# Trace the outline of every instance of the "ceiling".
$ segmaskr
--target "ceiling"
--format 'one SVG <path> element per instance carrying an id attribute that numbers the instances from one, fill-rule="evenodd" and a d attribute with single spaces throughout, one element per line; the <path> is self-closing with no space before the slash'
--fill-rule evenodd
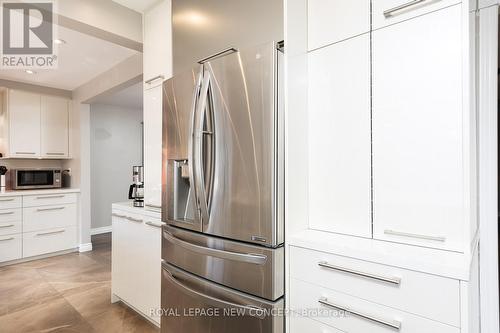
<path id="1" fill-rule="evenodd" d="M 92 100 L 92 104 L 101 104 L 118 106 L 120 107 L 134 109 L 143 109 L 143 86 L 142 81 L 109 96 L 99 97 Z"/>
<path id="2" fill-rule="evenodd" d="M 56 33 L 57 39 L 62 39 L 68 43 L 54 46 L 58 48 L 58 68 L 54 69 L 36 70 L 36 74 L 29 74 L 22 70 L 6 70 L 0 69 L 0 79 L 10 80 L 68 90 L 73 90 L 113 67 L 138 52 L 95 37 L 59 26 Z"/>
<path id="3" fill-rule="evenodd" d="M 160 0 L 112 0 L 115 2 L 129 8 L 141 13 L 142 13 L 147 9 Z"/>

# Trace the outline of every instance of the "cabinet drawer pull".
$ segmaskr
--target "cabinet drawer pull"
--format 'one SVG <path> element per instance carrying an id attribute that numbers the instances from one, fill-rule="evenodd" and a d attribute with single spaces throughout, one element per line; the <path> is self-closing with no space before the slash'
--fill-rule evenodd
<path id="1" fill-rule="evenodd" d="M 338 305 L 330 302 L 327 298 L 323 297 L 317 301 L 322 305 L 349 313 L 361 318 L 378 323 L 399 331 L 401 328 L 402 323 L 398 321 L 394 320 L 388 320 L 382 319 L 366 314 L 362 313 L 362 312 L 350 309 L 347 307 Z"/>
<path id="2" fill-rule="evenodd" d="M 0 225 L 0 229 L 3 228 L 9 228 L 14 226 L 14 224 L 9 224 L 7 225 Z"/>
<path id="3" fill-rule="evenodd" d="M 64 233 L 65 231 L 65 229 L 63 229 L 61 230 L 48 232 L 42 233 L 37 233 L 36 236 L 44 236 L 57 234 Z"/>
<path id="4" fill-rule="evenodd" d="M 10 202 L 16 200 L 13 198 L 10 198 L 6 199 L 0 199 L 0 202 Z"/>
<path id="5" fill-rule="evenodd" d="M 0 242 L 9 241 L 14 240 L 14 237 L 9 237 L 11 238 L 0 239 Z"/>
<path id="6" fill-rule="evenodd" d="M 162 223 L 160 224 L 149 221 L 148 220 L 145 224 L 150 226 L 158 228 L 162 228 L 163 225 L 165 225 L 165 223 Z"/>
<path id="7" fill-rule="evenodd" d="M 112 213 L 112 217 L 113 216 L 120 218 L 126 219 L 133 222 L 141 223 L 144 221 L 141 219 L 136 219 L 125 215 L 115 214 L 117 213 Z"/>
<path id="8" fill-rule="evenodd" d="M 59 156 L 63 156 L 67 154 L 65 153 L 51 152 L 47 152 L 49 153 L 46 153 L 46 155 Z"/>
<path id="9" fill-rule="evenodd" d="M 398 6 L 394 7 L 383 12 L 383 15 L 387 18 L 394 16 L 396 13 L 397 12 L 403 10 L 421 3 L 426 1 L 428 0 L 413 0 Z"/>
<path id="10" fill-rule="evenodd" d="M 163 75 L 159 75 L 157 76 L 156 76 L 150 79 L 145 81 L 145 84 L 150 84 L 155 81 L 159 79 L 162 79 L 163 81 L 164 77 Z"/>
<path id="11" fill-rule="evenodd" d="M 425 235 L 400 232 L 392 230 L 386 230 L 385 229 L 384 234 L 389 235 L 407 237 L 433 241 L 440 242 L 444 242 L 446 241 L 446 237 L 432 236 Z"/>
<path id="12" fill-rule="evenodd" d="M 112 217 L 113 216 L 120 218 L 127 218 L 127 216 L 125 215 L 121 215 L 116 213 L 112 213 Z"/>
<path id="13" fill-rule="evenodd" d="M 54 195 L 52 196 L 39 196 L 35 198 L 38 199 L 50 199 L 59 198 L 63 198 L 66 196 L 64 195 Z"/>
<path id="14" fill-rule="evenodd" d="M 148 204 L 144 204 L 148 207 L 159 209 L 163 208 L 162 207 L 161 205 Z"/>
<path id="15" fill-rule="evenodd" d="M 8 212 L 2 212 L 1 211 L 0 216 L 4 215 L 2 216 L 8 215 L 12 215 L 15 213 L 12 211 Z"/>
<path id="16" fill-rule="evenodd" d="M 38 212 L 51 211 L 62 210 L 66 208 L 64 207 L 56 207 L 52 208 L 41 208 L 37 209 Z"/>
<path id="17" fill-rule="evenodd" d="M 33 152 L 17 152 L 14 154 L 23 155 L 34 155 L 37 153 Z"/>
<path id="18" fill-rule="evenodd" d="M 322 261 L 317 264 L 321 267 L 333 270 L 347 273 L 364 277 L 381 281 L 396 285 L 400 285 L 401 281 L 401 279 L 396 277 L 385 277 L 369 273 L 367 273 L 338 266 L 332 265 L 325 261 Z"/>

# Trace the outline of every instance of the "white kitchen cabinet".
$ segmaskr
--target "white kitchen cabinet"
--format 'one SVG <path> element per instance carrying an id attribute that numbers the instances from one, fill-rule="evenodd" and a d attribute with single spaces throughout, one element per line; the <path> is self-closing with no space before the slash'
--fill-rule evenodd
<path id="1" fill-rule="evenodd" d="M 370 124 L 370 34 L 365 34 L 309 53 L 309 108 L 309 197 L 310 227 L 314 229 L 348 234 L 366 237 L 371 237 L 371 151 Z"/>
<path id="2" fill-rule="evenodd" d="M 465 189 L 464 132 L 467 128 L 462 101 L 462 36 L 462 6 L 457 5 L 394 25 L 373 32 L 373 193 L 374 214 L 373 218 L 374 238 L 384 240 L 458 251 L 464 251 L 464 228 L 468 217 L 464 209 Z"/>
<path id="3" fill-rule="evenodd" d="M 172 42 L 171 21 L 171 0 L 163 0 L 144 13 L 144 48 L 143 52 L 144 66 L 144 73 L 145 89 L 161 85 L 162 81 L 170 77 L 172 69 L 172 57 L 171 46 Z"/>
<path id="4" fill-rule="evenodd" d="M 368 32 L 370 31 L 370 0 L 364 0 L 348 1 L 342 0 L 308 0 L 308 48 L 311 50 Z"/>
<path id="5" fill-rule="evenodd" d="M 161 229 L 162 223 L 159 217 L 152 217 L 147 214 L 141 214 L 142 209 L 135 208 L 136 212 L 132 213 L 129 211 L 113 208 L 112 261 L 112 294 L 138 311 L 145 317 L 159 325 L 160 317 L 151 313 L 152 310 L 160 309 L 161 293 Z"/>
<path id="6" fill-rule="evenodd" d="M 69 101 L 66 99 L 49 96 L 41 96 L 41 153 L 42 157 L 51 158 L 61 158 L 69 156 Z"/>
<path id="7" fill-rule="evenodd" d="M 73 249 L 77 248 L 77 239 L 78 231 L 76 226 L 66 226 L 68 227 L 54 228 L 41 231 L 27 232 L 23 233 L 23 256 L 24 258 Z"/>
<path id="8" fill-rule="evenodd" d="M 144 114 L 143 118 L 144 126 L 144 182 L 145 204 L 147 208 L 151 208 L 157 210 L 161 209 L 162 172 L 162 171 L 162 85 L 149 89 L 144 92 Z"/>
<path id="9" fill-rule="evenodd" d="M 22 234 L 16 234 L 12 235 L 0 236 L 0 263 L 15 260 L 22 258 Z"/>
<path id="10" fill-rule="evenodd" d="M 39 94 L 35 94 L 18 90 L 8 90 L 7 105 L 9 133 L 9 147 L 10 157 L 23 158 L 34 158 L 41 156 L 40 138 L 41 138 L 41 117 L 40 106 L 41 98 Z"/>

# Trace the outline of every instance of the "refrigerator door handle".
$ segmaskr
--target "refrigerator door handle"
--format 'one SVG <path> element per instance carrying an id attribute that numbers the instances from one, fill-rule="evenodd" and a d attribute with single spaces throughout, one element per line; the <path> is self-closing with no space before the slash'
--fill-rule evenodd
<path id="1" fill-rule="evenodd" d="M 242 305 L 227 301 L 219 299 L 201 292 L 193 289 L 185 285 L 181 282 L 169 271 L 163 266 L 163 276 L 171 281 L 175 285 L 185 293 L 192 295 L 196 297 L 201 298 L 211 305 L 220 308 L 234 308 L 239 309 L 246 315 L 258 318 L 263 320 L 266 316 L 266 310 L 255 306 L 247 305 Z"/>
<path id="2" fill-rule="evenodd" d="M 204 138 L 207 134 L 213 137 L 213 133 L 209 131 L 204 131 L 204 125 L 205 119 L 212 119 L 212 115 L 205 116 L 207 107 L 210 107 L 209 102 L 210 80 L 210 73 L 205 70 L 203 77 L 203 82 L 201 86 L 199 101 L 198 106 L 196 111 L 194 133 L 194 155 L 194 175 L 199 207 L 201 213 L 202 221 L 205 224 L 209 222 L 209 203 L 205 183 L 206 178 L 203 166 L 204 146 L 203 142 Z M 211 166 L 213 162 L 213 154 L 210 154 L 210 161 L 207 165 Z M 208 178 L 210 182 L 212 179 L 213 168 L 211 167 L 209 178 Z M 208 127 L 212 127 L 211 123 Z"/>
<path id="3" fill-rule="evenodd" d="M 163 237 L 168 241 L 187 250 L 207 256 L 217 257 L 221 259 L 242 262 L 259 265 L 265 265 L 267 261 L 267 257 L 266 255 L 247 253 L 241 253 L 229 251 L 225 251 L 211 248 L 203 246 L 193 244 L 177 238 L 166 230 L 163 230 Z"/>
<path id="4" fill-rule="evenodd" d="M 188 167 L 189 173 L 190 191 L 192 191 L 196 208 L 196 212 L 200 218 L 200 209 L 198 196 L 195 175 L 195 145 L 196 141 L 194 137 L 195 137 L 195 133 L 197 118 L 197 112 L 201 88 L 203 80 L 203 66 L 201 66 L 196 83 L 193 95 L 191 110 L 190 130 L 190 134 L 188 137 Z"/>

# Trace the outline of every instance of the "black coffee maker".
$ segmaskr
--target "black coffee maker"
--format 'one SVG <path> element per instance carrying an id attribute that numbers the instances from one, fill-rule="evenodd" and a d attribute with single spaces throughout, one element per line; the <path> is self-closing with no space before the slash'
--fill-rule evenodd
<path id="1" fill-rule="evenodd" d="M 133 182 L 130 186 L 129 191 L 129 199 L 134 200 L 133 204 L 135 208 L 136 207 L 144 207 L 144 183 L 143 170 L 143 166 L 133 166 Z"/>

